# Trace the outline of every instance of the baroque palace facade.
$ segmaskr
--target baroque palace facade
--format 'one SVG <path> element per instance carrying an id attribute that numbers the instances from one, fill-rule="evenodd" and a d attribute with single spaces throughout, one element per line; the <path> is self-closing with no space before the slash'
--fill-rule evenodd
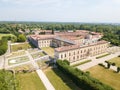
<path id="1" fill-rule="evenodd" d="M 54 34 L 48 33 L 45 35 L 30 35 L 28 38 L 29 41 L 33 43 L 36 47 L 40 48 L 44 47 L 48 47 L 50 46 L 55 47 L 54 52 L 55 50 L 54 55 L 56 57 L 53 57 L 57 60 L 58 59 L 64 60 L 65 59 L 72 63 L 73 62 L 75 62 L 86 58 L 89 57 L 101 54 L 107 52 L 107 50 L 109 46 L 109 42 L 103 40 L 99 40 L 103 37 L 103 34 L 94 32 L 92 32 L 84 30 L 77 30 L 74 32 L 70 31 L 66 32 L 55 32 Z"/>

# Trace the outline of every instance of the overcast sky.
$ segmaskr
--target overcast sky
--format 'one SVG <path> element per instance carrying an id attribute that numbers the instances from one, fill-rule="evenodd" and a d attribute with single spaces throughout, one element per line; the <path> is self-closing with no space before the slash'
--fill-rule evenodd
<path id="1" fill-rule="evenodd" d="M 62 22 L 105 22 L 120 23 L 120 0 L 0 0 L 0 21 L 45 21 Z"/>

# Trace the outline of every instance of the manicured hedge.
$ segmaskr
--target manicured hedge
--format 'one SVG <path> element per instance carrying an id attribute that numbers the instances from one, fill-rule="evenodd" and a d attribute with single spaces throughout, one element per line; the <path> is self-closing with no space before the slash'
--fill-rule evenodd
<path id="1" fill-rule="evenodd" d="M 0 55 L 2 55 L 6 52 L 8 47 L 7 44 L 7 40 L 6 39 L 2 39 L 1 41 L 0 39 Z"/>
<path id="2" fill-rule="evenodd" d="M 104 84 L 98 80 L 92 77 L 88 74 L 76 68 L 74 68 L 70 66 L 65 62 L 67 61 L 57 60 L 57 63 L 56 63 L 58 67 L 61 71 L 67 75 L 69 76 L 67 77 L 70 77 L 75 84 L 84 90 L 115 90 L 113 88 L 105 84 Z"/>

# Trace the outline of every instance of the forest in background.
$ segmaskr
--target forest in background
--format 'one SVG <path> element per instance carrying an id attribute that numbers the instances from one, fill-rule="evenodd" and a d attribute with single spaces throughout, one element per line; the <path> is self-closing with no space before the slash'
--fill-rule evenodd
<path id="1" fill-rule="evenodd" d="M 65 22 L 61 23 L 56 22 L 52 23 L 54 22 L 0 22 L 0 33 L 10 33 L 16 35 L 18 37 L 19 34 L 21 34 L 17 31 L 21 30 L 24 31 L 28 29 L 31 31 L 27 34 L 31 34 L 32 30 L 38 29 L 45 30 L 58 30 L 62 31 L 73 30 L 86 30 L 98 32 L 103 33 L 104 35 L 103 39 L 108 41 L 112 43 L 110 44 L 116 45 L 120 45 L 120 25 L 118 24 L 98 24 L 92 23 L 94 24 L 90 23 L 63 23 Z"/>

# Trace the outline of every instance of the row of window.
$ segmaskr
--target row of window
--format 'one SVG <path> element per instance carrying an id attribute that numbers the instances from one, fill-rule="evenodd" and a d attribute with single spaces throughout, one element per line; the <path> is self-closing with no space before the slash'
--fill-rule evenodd
<path id="1" fill-rule="evenodd" d="M 79 54 L 86 55 L 93 54 L 91 55 L 96 55 L 101 53 L 105 51 L 105 48 L 104 50 L 105 46 L 102 46 L 103 48 L 102 47 L 99 51 L 98 47 L 97 50 L 93 51 L 91 50 L 93 49 L 88 49 L 82 50 L 75 52 L 75 51 L 68 54 L 69 57 L 73 55 Z M 67 56 L 66 52 L 65 54 L 61 54 L 61 58 L 62 60 L 64 56 L 65 59 Z M 92 52 L 91 53 L 91 51 L 92 51 Z M 82 56 L 81 55 L 81 57 L 82 57 Z M 79 57 L 78 56 L 78 58 L 79 58 Z"/>

